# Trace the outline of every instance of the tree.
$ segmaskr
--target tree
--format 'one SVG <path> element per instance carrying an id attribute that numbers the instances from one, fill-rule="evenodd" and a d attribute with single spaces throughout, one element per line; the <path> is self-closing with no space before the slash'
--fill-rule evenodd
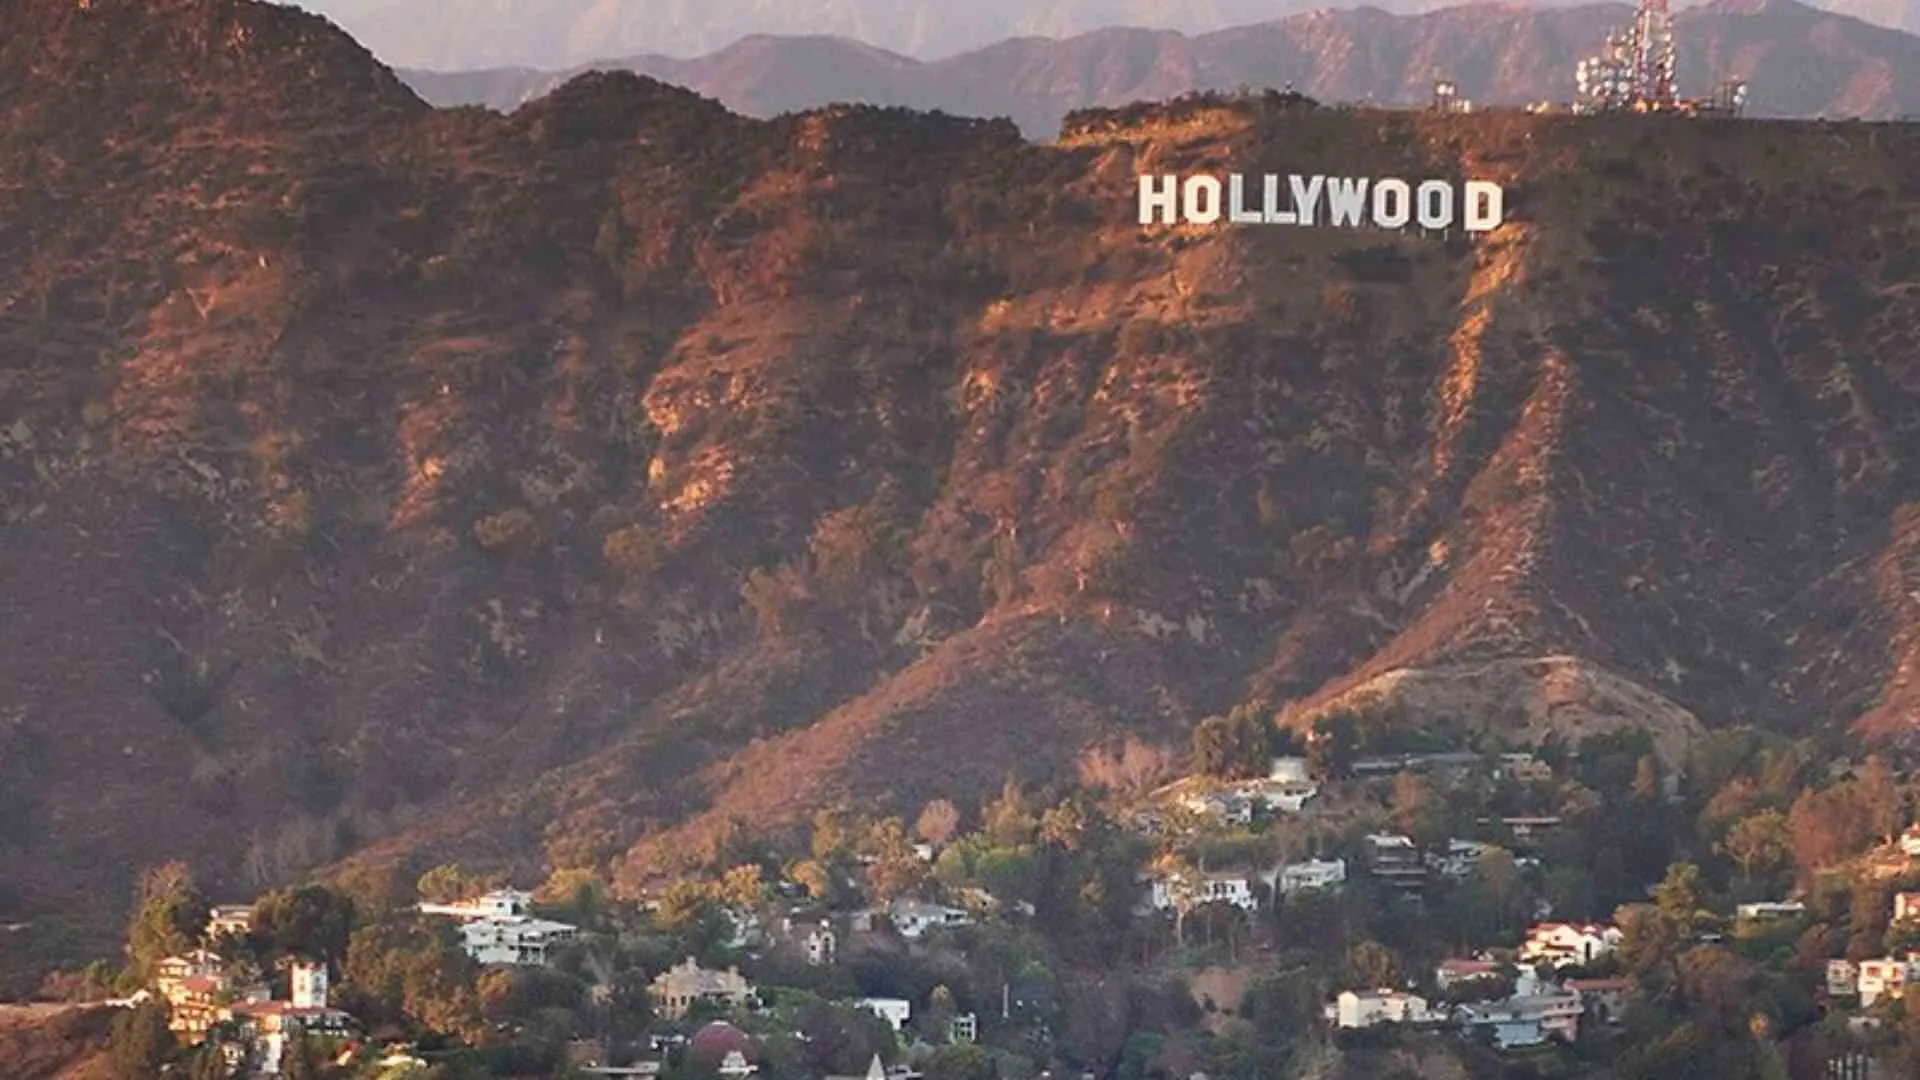
<path id="1" fill-rule="evenodd" d="M 1394 778 L 1392 798 L 1393 825 L 1420 845 L 1429 846 L 1446 838 L 1449 832 L 1444 805 L 1427 780 L 1412 772 L 1401 772 Z"/>
<path id="2" fill-rule="evenodd" d="M 1858 799 L 1870 830 L 1882 843 L 1893 844 L 1907 823 L 1906 795 L 1888 765 L 1879 755 L 1869 756 L 1855 783 Z"/>
<path id="3" fill-rule="evenodd" d="M 1654 902 L 1661 915 L 1671 923 L 1682 940 L 1691 940 L 1701 929 L 1715 921 L 1715 916 L 1707 904 L 1703 872 L 1696 863 L 1675 863 L 1670 866 L 1664 879 L 1654 889 Z"/>
<path id="4" fill-rule="evenodd" d="M 130 970 L 134 977 L 144 982 L 158 961 L 190 950 L 200 942 L 210 917 L 210 908 L 194 884 L 184 864 L 170 863 L 150 869 L 143 877 L 136 897 L 135 912 L 127 936 Z"/>
<path id="5" fill-rule="evenodd" d="M 1792 836 L 1787 815 L 1777 810 L 1767 810 L 1736 821 L 1719 847 L 1720 851 L 1735 861 L 1744 877 L 1750 880 L 1757 876 L 1770 875 L 1786 868 L 1792 860 Z"/>
<path id="6" fill-rule="evenodd" d="M 957 834 L 960 824 L 960 815 L 958 809 L 950 800 L 936 799 L 926 804 L 916 821 L 915 833 L 923 842 L 937 847 L 944 846 Z"/>
<path id="7" fill-rule="evenodd" d="M 995 845 L 1017 845 L 1031 842 L 1038 824 L 1036 815 L 1018 778 L 1010 775 L 1006 780 L 999 796 L 985 804 L 982 813 L 985 834 Z"/>
<path id="8" fill-rule="evenodd" d="M 883 903 L 891 901 L 923 884 L 931 868 L 915 851 L 899 818 L 888 818 L 876 824 L 870 831 L 863 847 L 872 860 L 866 868 L 867 883 L 873 898 Z"/>
<path id="9" fill-rule="evenodd" d="M 1348 950 L 1347 967 L 1352 985 L 1374 989 L 1398 987 L 1401 982 L 1401 975 L 1395 955 L 1385 946 L 1375 941 L 1367 940 L 1356 943 Z"/>
<path id="10" fill-rule="evenodd" d="M 421 900 L 431 903 L 451 903 L 470 898 L 479 892 L 478 883 L 466 875 L 458 865 L 444 864 L 426 871 L 418 880 L 416 888 Z"/>
<path id="11" fill-rule="evenodd" d="M 158 1003 L 150 1003 L 122 1011 L 115 1017 L 109 1031 L 109 1063 L 114 1080 L 151 1080 L 160 1075 L 167 1064 L 172 1061 L 178 1050 L 177 1042 L 169 1027 L 166 1007 Z"/>
<path id="12" fill-rule="evenodd" d="M 997 1080 L 998 1072 L 992 1057 L 984 1048 L 969 1043 L 939 1047 L 927 1060 L 923 1070 L 926 1080 Z"/>
<path id="13" fill-rule="evenodd" d="M 311 885 L 267 894 L 256 906 L 252 936 L 266 957 L 290 956 L 333 964 L 344 960 L 355 919 L 355 906 L 350 899 L 323 886 Z"/>
<path id="14" fill-rule="evenodd" d="M 1318 776 L 1334 778 L 1346 778 L 1359 753 L 1359 727 L 1353 716 L 1346 713 L 1335 713 L 1314 722 L 1308 739 L 1307 754 L 1310 766 Z"/>
<path id="15" fill-rule="evenodd" d="M 1266 774 L 1271 759 L 1274 742 L 1272 725 L 1264 709 L 1257 704 L 1246 704 L 1237 707 L 1225 716 L 1208 717 L 1196 726 L 1193 737 L 1194 768 L 1203 775 L 1226 779 L 1243 779 Z"/>

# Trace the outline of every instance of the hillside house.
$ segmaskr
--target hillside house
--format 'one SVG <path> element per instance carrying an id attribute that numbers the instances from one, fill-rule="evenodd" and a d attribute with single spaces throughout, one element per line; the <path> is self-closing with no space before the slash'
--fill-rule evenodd
<path id="1" fill-rule="evenodd" d="M 207 940 L 211 942 L 222 936 L 244 936 L 252 932 L 253 924 L 253 905 L 219 905 L 211 908 L 207 927 L 205 933 Z"/>
<path id="2" fill-rule="evenodd" d="M 1536 1046 L 1551 1040 L 1571 1042 L 1577 1039 L 1584 1008 L 1580 993 L 1540 980 L 1531 968 L 1523 968 L 1514 993 L 1503 1001 L 1462 1006 L 1456 1013 L 1456 1018 L 1465 1028 L 1489 1030 L 1497 1047 L 1508 1049 Z"/>
<path id="3" fill-rule="evenodd" d="M 1363 850 L 1365 862 L 1370 875 L 1395 887 L 1406 890 L 1417 890 L 1424 887 L 1428 872 L 1418 848 L 1408 836 L 1394 834 L 1372 834 L 1363 838 Z"/>
<path id="4" fill-rule="evenodd" d="M 752 987 L 735 967 L 723 972 L 701 968 L 694 957 L 689 957 L 686 961 L 655 978 L 649 990 L 658 1015 L 670 1021 L 682 1019 L 694 1004 L 705 1002 L 732 1008 L 746 1007 L 752 995 Z"/>
<path id="5" fill-rule="evenodd" d="M 1493 845 L 1468 840 L 1450 839 L 1442 852 L 1427 855 L 1425 859 L 1427 866 L 1440 876 L 1452 880 L 1464 880 L 1476 873 L 1483 855 L 1493 849 Z"/>
<path id="6" fill-rule="evenodd" d="M 1620 943 L 1622 936 L 1618 928 L 1610 925 L 1591 923 L 1580 924 L 1555 922 L 1538 924 L 1530 929 L 1521 949 L 1521 960 L 1545 963 L 1554 968 L 1589 964 L 1614 950 Z"/>
<path id="7" fill-rule="evenodd" d="M 1744 903 L 1736 906 L 1736 916 L 1737 920 L 1759 923 L 1773 922 L 1802 917 L 1806 911 L 1804 903 L 1794 901 Z"/>
<path id="8" fill-rule="evenodd" d="M 1553 768 L 1530 752 L 1510 752 L 1501 754 L 1495 767 L 1494 778 L 1519 783 L 1550 782 L 1554 776 Z"/>
<path id="9" fill-rule="evenodd" d="M 888 919 L 902 936 L 910 940 L 917 940 L 930 930 L 968 926 L 974 921 L 965 910 L 938 904 L 903 899 L 894 901 L 887 913 Z"/>
<path id="10" fill-rule="evenodd" d="M 949 1021 L 948 1030 L 948 1041 L 953 1044 L 965 1044 L 978 1042 L 978 1018 L 975 1012 L 952 1017 Z"/>
<path id="11" fill-rule="evenodd" d="M 1245 827 L 1253 822 L 1255 800 L 1238 792 L 1191 792 L 1181 798 L 1181 805 L 1195 814 L 1213 818 L 1228 825 Z"/>
<path id="12" fill-rule="evenodd" d="M 1283 781 L 1268 779 L 1246 782 L 1235 789 L 1235 796 L 1249 804 L 1248 818 L 1251 822 L 1251 805 L 1257 804 L 1273 812 L 1296 814 L 1303 812 L 1311 800 L 1318 795 L 1319 787 L 1311 781 Z"/>
<path id="13" fill-rule="evenodd" d="M 1826 990 L 1829 995 L 1835 997 L 1851 997 L 1858 993 L 1859 968 L 1855 962 L 1843 959 L 1830 959 L 1827 964 L 1826 975 Z"/>
<path id="14" fill-rule="evenodd" d="M 1882 998 L 1901 999 L 1906 986 L 1913 979 L 1920 966 L 1916 961 L 1920 954 L 1910 954 L 1904 959 L 1889 957 L 1859 962 L 1855 989 L 1862 1008 L 1870 1008 Z"/>
<path id="15" fill-rule="evenodd" d="M 1910 826 L 1904 831 L 1899 840 L 1899 847 L 1904 854 L 1910 857 L 1920 857 L 1920 824 Z"/>
<path id="16" fill-rule="evenodd" d="M 1454 958 L 1443 961 L 1436 969 L 1435 980 L 1439 988 L 1444 991 L 1454 987 L 1478 981 L 1487 981 L 1496 978 L 1500 972 L 1500 965 L 1493 960 Z"/>
<path id="17" fill-rule="evenodd" d="M 324 965 L 303 963 L 294 966 L 290 973 L 291 995 L 288 1001 L 260 1000 L 234 1006 L 230 1013 L 245 1042 L 251 1045 L 257 1070 L 268 1075 L 282 1073 L 287 1047 L 297 1045 L 308 1036 L 347 1037 L 353 1035 L 356 1026 L 350 1014 L 331 1006 L 327 971 Z"/>
<path id="18" fill-rule="evenodd" d="M 1908 922 L 1920 919 L 1920 892 L 1900 892 L 1895 894 L 1893 906 L 1893 922 Z"/>
<path id="19" fill-rule="evenodd" d="M 819 967 L 833 964 L 837 958 L 838 937 L 831 924 L 821 921 L 790 926 L 790 931 L 800 950 L 804 955 L 809 966 Z"/>
<path id="20" fill-rule="evenodd" d="M 569 924 L 523 916 L 481 918 L 464 923 L 459 929 L 463 947 L 469 956 L 483 965 L 543 966 L 549 962 L 555 947 L 577 939 L 577 928 Z"/>
<path id="21" fill-rule="evenodd" d="M 911 1002 L 905 999 L 868 997 L 860 999 L 857 1003 L 859 1007 L 873 1013 L 888 1023 L 896 1033 L 903 1032 L 912 1015 Z"/>
<path id="22" fill-rule="evenodd" d="M 1271 759 L 1268 780 L 1277 783 L 1312 783 L 1312 777 L 1308 759 L 1303 757 L 1284 756 Z"/>
<path id="23" fill-rule="evenodd" d="M 532 914 L 532 893 L 509 889 L 498 889 L 486 893 L 479 897 L 450 903 L 421 902 L 416 908 L 423 914 L 446 916 L 466 920 L 525 917 Z"/>
<path id="24" fill-rule="evenodd" d="M 1372 991 L 1360 992 L 1351 990 L 1340 993 L 1328 1010 L 1329 1017 L 1337 1028 L 1364 1029 L 1386 1024 L 1425 1024 L 1441 1022 L 1445 1017 L 1433 1011 L 1425 998 L 1409 993 L 1385 988 Z"/>
<path id="25" fill-rule="evenodd" d="M 1278 891 L 1283 895 L 1289 895 L 1306 890 L 1333 888 L 1344 884 L 1347 879 L 1347 865 L 1345 859 L 1323 860 L 1315 859 L 1289 865 L 1282 869 L 1278 881 Z"/>
<path id="26" fill-rule="evenodd" d="M 1260 903 L 1253 887 L 1253 881 L 1247 874 L 1235 872 L 1211 872 L 1202 874 L 1190 889 L 1185 880 L 1177 875 L 1153 880 L 1150 904 L 1154 909 L 1162 911 L 1174 910 L 1183 904 L 1198 906 L 1210 903 L 1225 903 L 1249 912 L 1259 910 Z"/>
<path id="27" fill-rule="evenodd" d="M 1569 979 L 1564 984 L 1566 989 L 1579 995 L 1586 1015 L 1602 1023 L 1616 1025 L 1622 1023 L 1628 1003 L 1635 990 L 1635 985 L 1630 978 L 1606 978 L 1602 979 Z"/>

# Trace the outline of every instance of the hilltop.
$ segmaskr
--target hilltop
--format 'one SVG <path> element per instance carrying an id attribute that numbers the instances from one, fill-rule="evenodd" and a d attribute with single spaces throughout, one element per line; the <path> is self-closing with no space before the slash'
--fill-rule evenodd
<path id="1" fill-rule="evenodd" d="M 840 102 L 896 105 L 976 116 L 1009 116 L 1033 139 L 1052 139 L 1064 115 L 1078 108 L 1165 99 L 1192 91 L 1288 86 L 1326 102 L 1426 105 L 1436 79 L 1452 79 L 1473 102 L 1510 106 L 1563 101 L 1574 95 L 1574 66 L 1599 51 L 1606 35 L 1632 23 L 1632 6 L 1612 3 L 1562 7 L 1480 3 L 1399 16 L 1375 7 L 1318 11 L 1191 36 L 1168 30 L 1107 28 L 1062 39 L 1024 38 L 995 43 L 963 54 L 925 62 L 843 38 L 753 36 L 691 61 L 648 54 L 601 62 L 594 67 L 632 70 L 696 90 L 748 115 L 767 116 Z M 1743 78 L 1751 84 L 1750 114 L 1763 117 L 1883 119 L 1920 113 L 1920 38 L 1785 0 L 1722 0 L 1681 11 L 1675 19 L 1682 92 L 1707 97 L 1722 78 Z M 451 73 L 406 70 L 401 74 L 423 97 L 439 105 L 479 104 L 509 112 L 579 74 L 518 69 Z"/>
<path id="2" fill-rule="evenodd" d="M 1067 775 L 1084 747 L 1126 733 L 1181 744 L 1196 718 L 1256 697 L 1300 715 L 1387 674 L 1568 657 L 1586 674 L 1584 708 L 1681 731 L 1745 721 L 1792 732 L 1904 731 L 1914 708 L 1915 347 L 1920 137 L 1907 127 L 1345 111 L 1276 99 L 1186 102 L 1070 117 L 1060 146 L 1027 143 L 1010 124 L 857 107 L 759 121 L 634 74 L 590 74 L 512 115 L 432 109 L 323 20 L 238 0 L 32 0 L 0 9 L 0 677 L 0 916 L 33 917 L 38 948 L 67 955 L 104 943 L 140 865 L 178 856 L 237 895 L 349 859 L 611 868 L 626 889 L 728 827 L 776 831 L 834 800 L 882 808 Z M 1357 175 L 1474 175 L 1507 184 L 1510 224 L 1484 241 L 1334 230 L 1142 231 L 1135 222 L 1135 173 L 1233 167 Z M 1455 709 L 1503 716 L 1560 658 L 1483 685 L 1394 677 Z"/>

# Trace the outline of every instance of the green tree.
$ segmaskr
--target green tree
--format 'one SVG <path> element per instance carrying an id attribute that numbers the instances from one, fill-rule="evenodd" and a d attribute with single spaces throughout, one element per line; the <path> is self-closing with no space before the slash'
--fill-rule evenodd
<path id="1" fill-rule="evenodd" d="M 1696 863 L 1675 863 L 1670 866 L 1664 880 L 1654 889 L 1654 902 L 1659 911 L 1675 925 L 1682 934 L 1689 936 L 1713 921 L 1714 916 L 1707 903 L 1703 871 Z"/>
<path id="2" fill-rule="evenodd" d="M 1016 777 L 1008 776 L 999 796 L 983 806 L 984 833 L 994 844 L 1007 846 L 1027 844 L 1033 840 L 1038 824 L 1037 816 L 1020 781 Z"/>
<path id="3" fill-rule="evenodd" d="M 1792 858 L 1792 836 L 1787 815 L 1777 810 L 1767 810 L 1738 820 L 1718 847 L 1720 851 L 1735 861 L 1744 877 L 1751 879 L 1776 873 L 1790 865 Z"/>
<path id="4" fill-rule="evenodd" d="M 155 1080 L 178 1053 L 177 1041 L 169 1027 L 166 1006 L 156 1003 L 148 1003 L 119 1013 L 110 1025 L 108 1049 L 109 1067 L 115 1080 Z"/>
<path id="5" fill-rule="evenodd" d="M 1398 987 L 1401 983 L 1401 973 L 1396 958 L 1390 949 L 1376 941 L 1367 940 L 1356 943 L 1349 949 L 1347 959 L 1348 974 L 1353 986 L 1377 989 Z"/>
<path id="6" fill-rule="evenodd" d="M 170 863 L 153 868 L 143 875 L 136 897 L 135 911 L 127 936 L 130 974 L 145 983 L 157 961 L 192 950 L 201 940 L 210 917 L 210 907 L 198 890 L 184 864 Z"/>
<path id="7" fill-rule="evenodd" d="M 923 1070 L 926 1080 L 998 1080 L 998 1071 L 992 1056 L 982 1047 L 971 1044 L 940 1046 L 927 1060 Z"/>
<path id="8" fill-rule="evenodd" d="M 1307 755 L 1311 769 L 1319 776 L 1340 779 L 1347 778 L 1359 753 L 1359 726 L 1352 714 L 1336 713 L 1314 721 L 1307 743 Z"/>
<path id="9" fill-rule="evenodd" d="M 482 891 L 475 880 L 467 876 L 458 865 L 444 864 L 428 870 L 417 881 L 417 891 L 422 900 L 431 903 L 451 903 L 470 898 Z"/>
<path id="10" fill-rule="evenodd" d="M 324 886 L 310 885 L 269 893 L 256 904 L 252 935 L 260 953 L 268 959 L 288 956 L 338 965 L 345 957 L 355 919 L 355 906 L 349 898 Z"/>
<path id="11" fill-rule="evenodd" d="M 1193 736 L 1194 769 L 1203 775 L 1226 779 L 1243 779 L 1265 775 L 1274 752 L 1275 740 L 1274 727 L 1265 708 L 1257 703 L 1239 705 L 1226 715 L 1209 717 L 1196 726 Z"/>

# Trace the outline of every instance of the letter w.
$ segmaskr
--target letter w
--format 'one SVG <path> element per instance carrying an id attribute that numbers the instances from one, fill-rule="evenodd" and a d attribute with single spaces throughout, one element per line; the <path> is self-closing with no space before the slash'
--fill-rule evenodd
<path id="1" fill-rule="evenodd" d="M 1368 180 L 1363 178 L 1328 177 L 1328 203 L 1330 214 L 1330 223 L 1335 226 L 1357 227 L 1361 221 L 1366 202 Z"/>

